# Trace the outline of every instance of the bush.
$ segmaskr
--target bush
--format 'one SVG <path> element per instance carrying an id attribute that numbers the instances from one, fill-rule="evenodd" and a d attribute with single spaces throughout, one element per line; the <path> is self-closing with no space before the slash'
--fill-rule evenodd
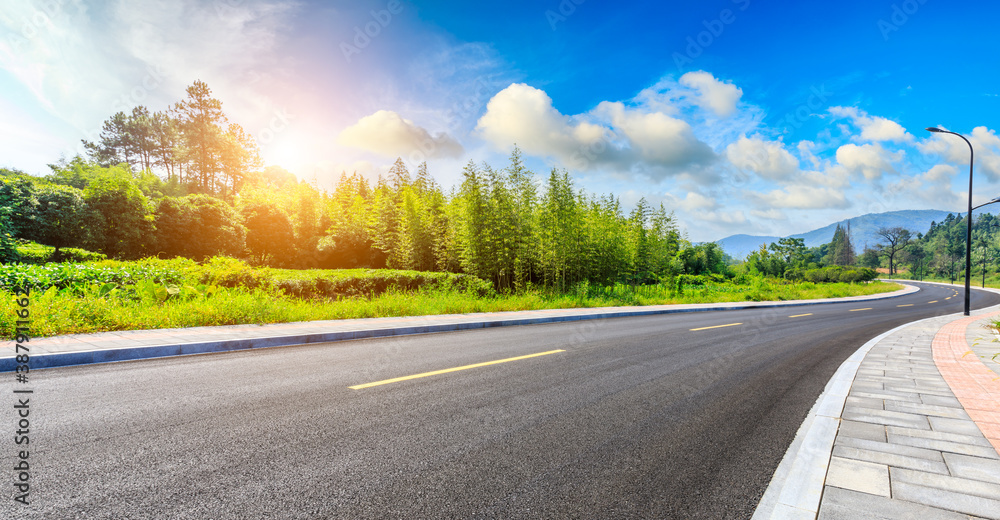
<path id="1" fill-rule="evenodd" d="M 252 267 L 240 260 L 222 257 L 213 257 L 202 267 L 199 283 L 229 287 L 240 287 L 253 288 L 264 287 L 277 289 L 288 295 L 303 298 L 334 298 L 377 295 L 394 290 L 411 291 L 426 289 L 467 292 L 479 296 L 489 296 L 494 292 L 490 283 L 476 277 L 464 274 L 378 269 L 328 270 L 295 270 Z"/>
<path id="2" fill-rule="evenodd" d="M 806 270 L 801 273 L 803 278 L 809 282 L 818 283 L 828 283 L 837 282 L 854 283 L 871 281 L 877 278 L 877 274 L 874 270 L 867 268 L 861 268 L 837 266 L 831 266 L 822 268 Z"/>
<path id="3" fill-rule="evenodd" d="M 10 264 L 0 266 L 0 287 L 7 289 L 17 287 L 43 290 L 53 287 L 60 289 L 77 286 L 113 284 L 117 286 L 133 285 L 142 280 L 153 280 L 161 283 L 180 284 L 184 278 L 185 269 L 194 266 L 193 261 L 165 261 L 154 259 L 147 259 L 142 261 L 124 262 L 109 260 L 79 264 L 68 263 L 36 265 L 28 264 Z"/>
<path id="4" fill-rule="evenodd" d="M 27 264 L 43 264 L 51 262 L 63 262 L 78 263 L 98 261 L 107 259 L 106 255 L 78 248 L 62 248 L 57 256 L 53 256 L 56 248 L 28 241 L 22 241 L 16 248 L 20 258 L 20 262 Z"/>

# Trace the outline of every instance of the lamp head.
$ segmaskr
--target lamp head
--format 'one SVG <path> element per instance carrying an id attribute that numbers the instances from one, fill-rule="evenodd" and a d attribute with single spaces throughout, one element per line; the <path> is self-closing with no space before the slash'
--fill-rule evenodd
<path id="1" fill-rule="evenodd" d="M 930 132 L 940 133 L 945 131 L 935 127 L 929 127 L 925 129 Z"/>

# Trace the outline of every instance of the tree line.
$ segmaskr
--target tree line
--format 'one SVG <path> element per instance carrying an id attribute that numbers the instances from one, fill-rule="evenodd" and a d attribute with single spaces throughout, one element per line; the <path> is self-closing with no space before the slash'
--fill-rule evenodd
<path id="1" fill-rule="evenodd" d="M 262 265 L 302 268 L 389 268 L 469 273 L 490 281 L 499 289 L 520 289 L 532 284 L 563 288 L 584 280 L 600 283 L 652 283 L 681 274 L 726 273 L 728 259 L 716 243 L 693 245 L 681 236 L 675 217 L 661 205 L 654 207 L 642 199 L 627 213 L 615 195 L 595 196 L 577 187 L 568 172 L 553 169 L 543 183 L 525 166 L 516 148 L 503 169 L 470 162 L 463 168 L 461 185 L 445 192 L 422 163 L 413 175 L 400 159 L 373 184 L 358 174 L 342 175 L 333 191 L 328 193 L 275 166 L 247 176 L 234 193 L 184 193 L 184 186 L 124 162 L 110 166 L 82 157 L 50 166 L 52 173 L 40 179 L 14 170 L 0 170 L 0 221 L 11 238 L 36 241 L 56 248 L 81 247 L 123 259 L 182 256 L 199 260 L 215 255 L 242 256 Z"/>

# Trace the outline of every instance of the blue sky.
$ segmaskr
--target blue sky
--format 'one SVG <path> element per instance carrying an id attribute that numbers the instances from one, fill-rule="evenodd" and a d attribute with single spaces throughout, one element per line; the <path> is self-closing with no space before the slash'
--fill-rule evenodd
<path id="1" fill-rule="evenodd" d="M 596 0 L 485 3 L 463 2 L 231 0 L 0 1 L 0 165 L 44 175 L 48 163 L 79 153 L 79 139 L 91 137 L 110 114 L 140 104 L 161 111 L 184 96 L 184 88 L 198 78 L 208 82 L 229 116 L 257 138 L 265 160 L 329 187 L 341 171 L 358 171 L 373 179 L 399 156 L 413 165 L 426 158 L 432 174 L 445 186 L 454 185 L 468 160 L 502 166 L 515 142 L 541 180 L 551 168 L 566 168 L 588 192 L 618 194 L 628 208 L 642 197 L 673 210 L 691 240 L 714 240 L 735 233 L 788 235 L 852 216 L 899 209 L 963 209 L 969 151 L 958 137 L 931 135 L 922 129 L 935 124 L 970 136 L 976 149 L 976 203 L 1000 196 L 1000 139 L 995 135 L 1000 96 L 992 23 L 1000 9 L 989 2 L 946 3 L 939 0 L 808 2 L 765 2 L 761 0 L 619 3 Z"/>

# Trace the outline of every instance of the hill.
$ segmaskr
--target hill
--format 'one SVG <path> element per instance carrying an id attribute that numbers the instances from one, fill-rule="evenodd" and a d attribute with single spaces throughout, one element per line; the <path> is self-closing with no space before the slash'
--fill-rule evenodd
<path id="1" fill-rule="evenodd" d="M 840 221 L 808 232 L 785 237 L 769 236 L 733 235 L 717 241 L 728 255 L 741 259 L 761 245 L 766 245 L 783 238 L 803 238 L 806 247 L 814 247 L 830 242 L 838 224 L 846 227 L 850 223 L 852 237 L 856 252 L 860 253 L 866 244 L 873 246 L 881 241 L 876 230 L 885 227 L 904 227 L 914 233 L 926 233 L 930 227 L 931 222 L 941 222 L 951 212 L 939 210 L 903 210 L 889 212 L 868 214 Z"/>

